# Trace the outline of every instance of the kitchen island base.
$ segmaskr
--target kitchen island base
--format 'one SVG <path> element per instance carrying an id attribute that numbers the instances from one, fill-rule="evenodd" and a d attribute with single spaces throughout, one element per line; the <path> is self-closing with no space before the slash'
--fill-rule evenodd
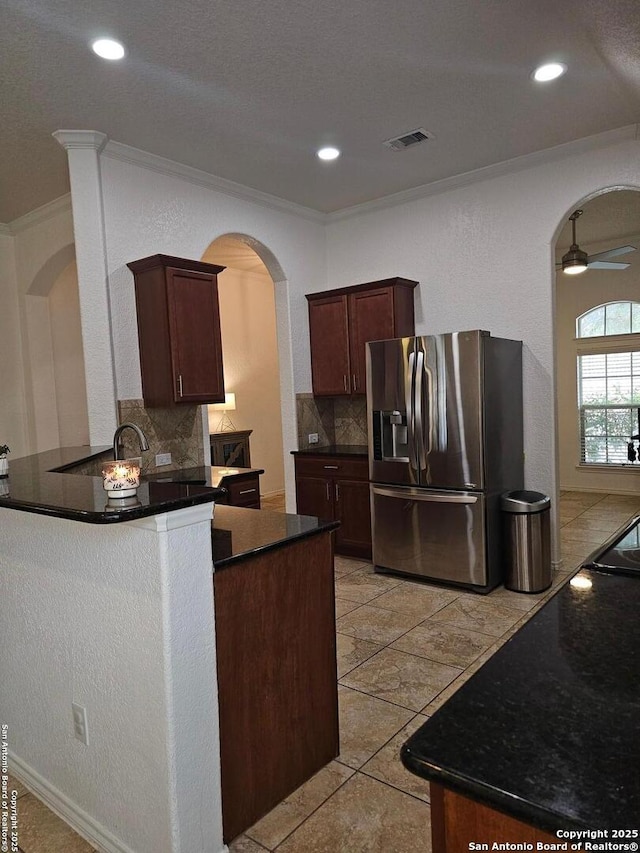
<path id="1" fill-rule="evenodd" d="M 223 834 L 225 842 L 232 840 L 339 754 L 337 700 L 335 611 L 331 530 L 258 554 L 250 555 L 214 572 L 217 663 L 220 722 Z"/>
<path id="2" fill-rule="evenodd" d="M 488 806 L 457 793 L 431 781 L 430 789 L 432 840 L 432 853 L 461 853 L 461 851 L 477 850 L 508 849 L 493 846 L 498 845 L 530 844 L 534 847 L 514 847 L 510 849 L 532 849 L 561 850 L 565 840 L 547 833 Z M 537 847 L 538 842 L 548 846 L 541 848 Z"/>

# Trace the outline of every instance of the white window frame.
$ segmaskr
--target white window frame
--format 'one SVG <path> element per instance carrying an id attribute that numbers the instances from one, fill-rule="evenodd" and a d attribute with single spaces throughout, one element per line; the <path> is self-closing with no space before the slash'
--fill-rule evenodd
<path id="1" fill-rule="evenodd" d="M 640 471 L 640 461 L 620 463 L 586 462 L 582 460 L 582 449 L 584 438 L 582 431 L 582 408 L 580 404 L 579 369 L 579 356 L 584 355 L 592 355 L 640 351 L 640 333 L 628 333 L 630 334 L 597 336 L 573 339 L 576 346 L 576 398 L 578 402 L 577 410 L 578 460 L 577 467 L 590 470 L 598 469 L 610 471 L 614 470 L 621 471 L 625 470 L 636 472 Z M 632 302 L 635 300 L 617 300 L 621 302 Z M 593 310 L 602 306 L 594 306 Z M 578 326 L 576 318 L 576 332 Z M 635 403 L 632 408 L 636 408 Z"/>

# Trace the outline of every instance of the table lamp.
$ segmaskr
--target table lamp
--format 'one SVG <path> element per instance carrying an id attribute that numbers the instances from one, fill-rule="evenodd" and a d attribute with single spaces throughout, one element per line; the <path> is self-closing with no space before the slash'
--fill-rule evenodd
<path id="1" fill-rule="evenodd" d="M 210 405 L 210 409 L 217 411 L 221 411 L 223 413 L 220 421 L 216 429 L 216 432 L 232 432 L 236 430 L 235 426 L 228 416 L 227 411 L 236 411 L 235 393 L 231 392 L 225 394 L 225 401 L 222 403 L 215 403 Z"/>

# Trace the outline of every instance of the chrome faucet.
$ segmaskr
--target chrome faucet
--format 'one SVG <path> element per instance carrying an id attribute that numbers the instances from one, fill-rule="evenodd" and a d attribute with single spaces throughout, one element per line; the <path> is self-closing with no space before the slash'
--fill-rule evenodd
<path id="1" fill-rule="evenodd" d="M 123 431 L 128 428 L 134 430 L 138 438 L 141 451 L 149 450 L 149 443 L 144 433 L 136 424 L 126 422 L 122 424 L 115 430 L 113 442 L 113 448 L 114 460 L 120 459 L 121 448 L 120 441 L 120 437 Z"/>

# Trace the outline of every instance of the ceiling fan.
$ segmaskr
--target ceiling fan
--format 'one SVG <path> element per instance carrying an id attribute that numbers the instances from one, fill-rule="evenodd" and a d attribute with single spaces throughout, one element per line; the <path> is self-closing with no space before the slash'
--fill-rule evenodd
<path id="1" fill-rule="evenodd" d="M 557 269 L 562 269 L 565 274 L 579 274 L 590 268 L 595 269 L 618 270 L 626 269 L 629 265 L 628 263 L 612 262 L 608 259 L 636 250 L 636 247 L 628 245 L 619 247 L 588 256 L 586 252 L 582 251 L 576 241 L 576 220 L 583 214 L 583 210 L 578 209 L 573 212 L 569 218 L 572 224 L 572 243 L 568 251 L 563 256 L 560 264 L 555 265 Z"/>

